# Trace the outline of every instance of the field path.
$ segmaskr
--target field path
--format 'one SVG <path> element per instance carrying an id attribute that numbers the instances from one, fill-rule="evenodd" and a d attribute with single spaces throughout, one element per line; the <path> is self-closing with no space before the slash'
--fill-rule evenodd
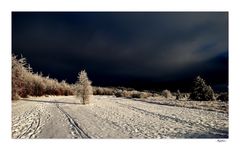
<path id="1" fill-rule="evenodd" d="M 228 138 L 228 114 L 219 112 L 196 109 L 155 104 L 137 100 L 124 98 L 118 98 L 111 96 L 94 96 L 90 105 L 80 105 L 79 100 L 72 96 L 59 96 L 57 97 L 48 97 L 28 98 L 13 102 L 12 107 L 12 137 L 15 138 Z"/>

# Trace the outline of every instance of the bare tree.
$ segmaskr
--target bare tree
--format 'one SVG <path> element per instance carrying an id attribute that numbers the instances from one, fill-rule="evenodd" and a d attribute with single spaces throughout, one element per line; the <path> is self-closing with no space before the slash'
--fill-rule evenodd
<path id="1" fill-rule="evenodd" d="M 78 80 L 76 86 L 76 96 L 80 98 L 81 98 L 83 104 L 88 104 L 90 103 L 90 99 L 93 94 L 92 85 L 91 87 L 91 82 L 88 78 L 87 74 L 85 70 L 84 70 L 79 73 L 78 74 Z"/>

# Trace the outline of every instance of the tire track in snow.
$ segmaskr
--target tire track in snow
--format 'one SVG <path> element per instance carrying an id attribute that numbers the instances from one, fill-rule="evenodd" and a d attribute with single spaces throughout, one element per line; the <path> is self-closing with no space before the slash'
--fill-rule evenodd
<path id="1" fill-rule="evenodd" d="M 75 133 L 74 137 L 79 138 L 91 138 L 89 135 L 84 132 L 74 120 L 67 112 L 63 110 L 64 109 L 60 107 L 58 103 L 56 103 L 56 107 L 65 115 L 68 120 L 71 127 L 71 130 L 73 130 L 73 134 Z"/>

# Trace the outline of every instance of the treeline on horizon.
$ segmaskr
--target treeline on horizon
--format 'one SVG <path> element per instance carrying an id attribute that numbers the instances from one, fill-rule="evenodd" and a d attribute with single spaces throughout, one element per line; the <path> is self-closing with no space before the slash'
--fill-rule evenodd
<path id="1" fill-rule="evenodd" d="M 26 58 L 22 57 L 18 58 L 18 56 L 14 55 L 12 57 L 12 99 L 15 100 L 22 98 L 25 98 L 29 96 L 57 95 L 55 96 L 62 95 L 67 96 L 76 94 L 76 84 L 69 84 L 64 80 L 60 82 L 56 79 L 51 78 L 48 76 L 43 76 L 42 73 L 34 73 L 31 68 L 29 64 L 27 64 Z M 182 93 L 179 91 L 171 93 L 172 92 L 168 90 L 158 91 L 147 91 L 149 90 L 138 91 L 132 88 L 120 87 L 93 87 L 93 95 L 115 95 L 116 97 L 139 98 L 155 97 L 159 96 L 163 96 L 167 98 L 172 98 L 173 96 L 177 99 L 181 99 L 202 100 L 206 101 L 207 100 L 216 100 L 216 99 L 224 101 L 228 101 L 228 93 L 224 93 L 216 94 L 209 85 L 206 85 L 205 81 L 201 77 L 197 77 L 194 81 L 194 85 L 189 93 Z"/>

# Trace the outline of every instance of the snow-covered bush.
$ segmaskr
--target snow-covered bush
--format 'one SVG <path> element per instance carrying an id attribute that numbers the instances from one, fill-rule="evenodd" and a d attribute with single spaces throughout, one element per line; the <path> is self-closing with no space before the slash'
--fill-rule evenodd
<path id="1" fill-rule="evenodd" d="M 166 89 L 167 90 L 163 90 L 162 93 L 162 95 L 166 98 L 171 98 L 172 96 L 171 92 L 170 91 Z"/>

